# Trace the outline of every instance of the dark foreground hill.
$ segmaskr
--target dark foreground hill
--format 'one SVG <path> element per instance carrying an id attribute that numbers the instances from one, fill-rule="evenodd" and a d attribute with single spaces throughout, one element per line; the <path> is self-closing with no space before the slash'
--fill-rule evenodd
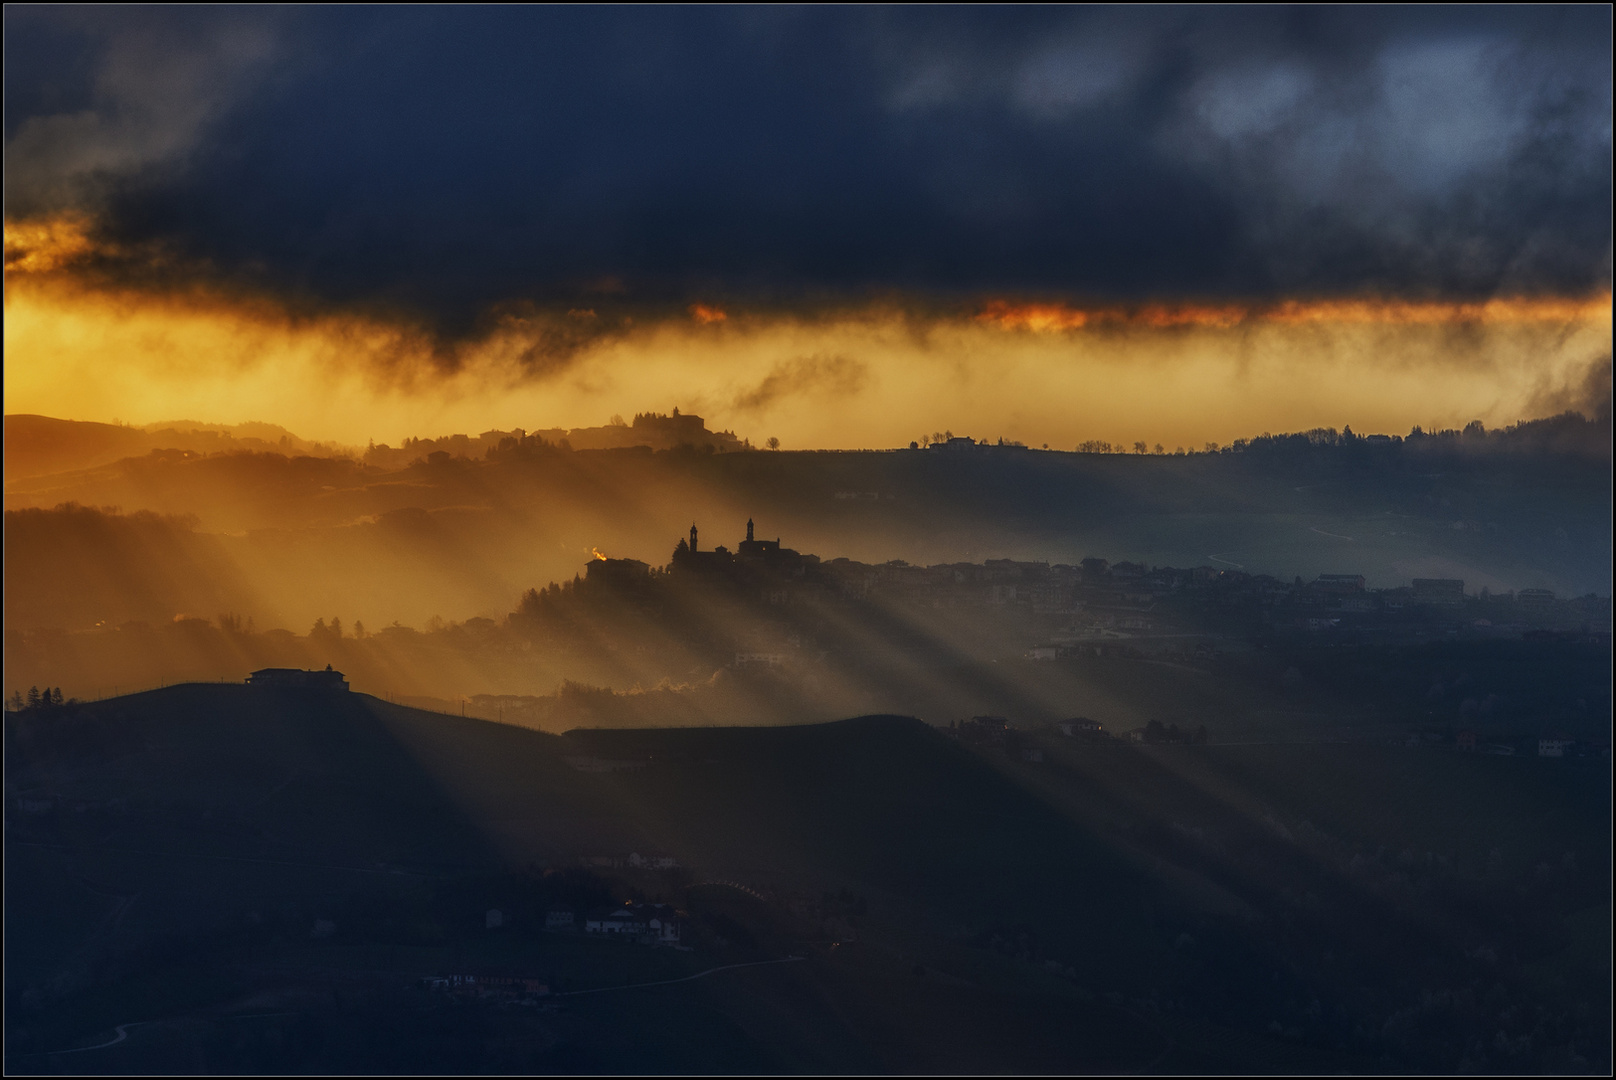
<path id="1" fill-rule="evenodd" d="M 1609 776 L 1604 763 L 1513 761 L 1357 747 L 1142 747 L 1035 736 L 1016 750 L 964 745 L 910 718 L 873 717 L 808 727 L 545 733 L 397 707 L 373 698 L 191 684 L 47 715 L 7 716 L 7 1064 L 10 1071 L 818 1071 L 1288 1071 L 1554 1068 L 1597 1071 L 1608 1066 L 1608 969 L 1586 938 L 1608 914 Z M 547 908 L 579 909 L 629 898 L 670 901 L 689 913 L 683 951 L 544 931 Z M 470 972 L 530 975 L 557 991 L 531 1006 L 448 997 L 418 987 L 420 976 Z"/>

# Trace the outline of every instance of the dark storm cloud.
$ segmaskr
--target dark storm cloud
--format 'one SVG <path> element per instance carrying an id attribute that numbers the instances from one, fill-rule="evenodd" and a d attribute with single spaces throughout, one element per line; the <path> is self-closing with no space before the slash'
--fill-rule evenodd
<path id="1" fill-rule="evenodd" d="M 994 292 L 1111 297 L 1379 292 L 1421 295 L 1590 290 L 1610 283 L 1610 14 L 1608 9 L 815 9 L 637 8 L 6 9 L 7 215 L 89 206 L 128 250 L 159 240 L 180 265 L 312 303 L 401 307 L 456 332 L 473 330 L 495 302 L 590 303 L 611 326 L 614 306 L 735 297 L 773 303 L 896 292 L 956 296 Z"/>

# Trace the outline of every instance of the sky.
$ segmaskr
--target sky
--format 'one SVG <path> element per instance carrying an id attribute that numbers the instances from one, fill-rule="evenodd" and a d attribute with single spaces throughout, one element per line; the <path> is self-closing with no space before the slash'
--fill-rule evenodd
<path id="1" fill-rule="evenodd" d="M 5 9 L 6 410 L 92 420 L 277 422 L 309 437 L 360 443 L 492 428 L 578 426 L 676 405 L 759 442 L 772 434 L 789 448 L 891 446 L 940 430 L 1068 448 L 1085 439 L 1186 445 L 1323 425 L 1384 432 L 1609 408 L 1611 359 L 1611 15 L 1608 7 L 1189 8 L 11 7 Z"/>

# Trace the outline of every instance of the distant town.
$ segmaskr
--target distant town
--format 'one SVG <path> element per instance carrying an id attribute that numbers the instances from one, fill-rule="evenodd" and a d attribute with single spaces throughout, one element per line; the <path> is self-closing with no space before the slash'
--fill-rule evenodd
<path id="1" fill-rule="evenodd" d="M 771 607 L 842 600 L 875 601 L 944 612 L 973 607 L 1014 611 L 1057 625 L 1025 654 L 1029 659 L 1046 660 L 1093 648 L 1183 651 L 1185 638 L 1243 638 L 1302 634 L 1337 642 L 1419 641 L 1458 637 L 1496 639 L 1546 635 L 1609 643 L 1611 631 L 1611 599 L 1597 596 L 1561 597 L 1542 587 L 1495 593 L 1485 588 L 1468 592 L 1462 579 L 1416 578 L 1406 585 L 1371 589 L 1361 573 L 1333 572 L 1285 581 L 1270 575 L 1208 565 L 1178 568 L 1091 557 L 1074 564 L 1004 559 L 916 566 L 899 559 L 872 565 L 844 558 L 826 560 L 785 547 L 780 540 L 756 539 L 753 521 L 733 553 L 722 543 L 703 551 L 697 526 L 677 545 L 666 568 L 654 568 L 639 560 L 599 558 L 586 564 L 585 587 L 610 590 L 654 588 L 659 578 L 686 585 L 720 585 Z M 737 652 L 736 663 L 780 663 L 783 654 Z M 526 597 L 527 609 L 537 609 L 558 587 Z"/>

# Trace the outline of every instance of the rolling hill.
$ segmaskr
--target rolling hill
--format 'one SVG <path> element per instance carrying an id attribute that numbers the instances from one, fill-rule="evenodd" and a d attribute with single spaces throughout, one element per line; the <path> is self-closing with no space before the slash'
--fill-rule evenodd
<path id="1" fill-rule="evenodd" d="M 1451 1067 L 1499 1007 L 1543 1007 L 1558 1026 L 1487 1060 L 1529 1065 L 1590 1056 L 1609 1020 L 1597 999 L 1600 969 L 1569 917 L 1607 903 L 1609 768 L 1363 747 L 1143 747 L 1029 734 L 1042 759 L 962 744 L 910 718 L 875 717 L 803 727 L 540 732 L 404 708 L 360 694 L 316 696 L 235 686 L 185 685 L 54 713 L 7 715 L 7 1055 L 10 1069 L 360 1071 L 473 1061 L 492 1071 L 1305 1071 Z M 569 895 L 665 897 L 691 912 L 688 953 L 544 934 L 543 905 Z M 538 972 L 557 990 L 605 989 L 796 955 L 800 962 L 727 971 L 667 987 L 550 998 L 559 1012 L 447 1003 L 413 987 L 415 977 L 466 969 Z M 123 1043 L 65 1058 L 46 1053 L 96 1044 L 133 1022 Z M 631 852 L 676 859 L 675 870 L 634 868 Z M 1484 1016 L 1460 999 L 1497 984 Z M 512 913 L 499 933 L 483 928 L 485 907 Z"/>

